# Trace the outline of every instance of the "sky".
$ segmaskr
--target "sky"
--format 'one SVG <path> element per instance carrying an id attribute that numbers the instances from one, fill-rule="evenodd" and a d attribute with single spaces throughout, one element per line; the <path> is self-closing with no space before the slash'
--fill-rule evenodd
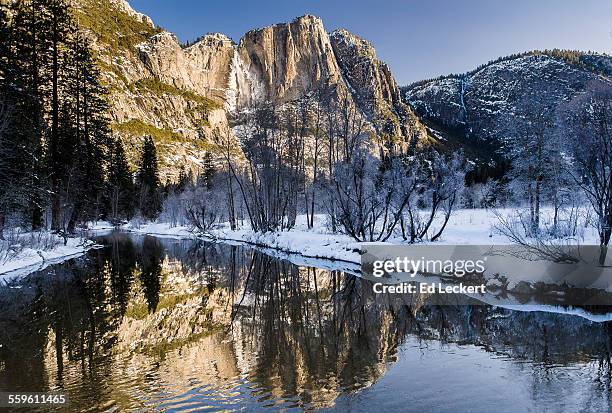
<path id="1" fill-rule="evenodd" d="M 612 1 L 608 0 L 251 0 L 128 0 L 133 8 L 150 16 L 156 24 L 176 34 L 182 43 L 210 32 L 222 32 L 237 42 L 247 30 L 287 21 L 307 13 L 321 17 L 328 32 L 338 28 L 344 28 L 370 41 L 374 46 L 380 59 L 388 63 L 400 85 L 449 73 L 462 73 L 498 57 L 527 50 L 561 48 L 612 53 Z"/>

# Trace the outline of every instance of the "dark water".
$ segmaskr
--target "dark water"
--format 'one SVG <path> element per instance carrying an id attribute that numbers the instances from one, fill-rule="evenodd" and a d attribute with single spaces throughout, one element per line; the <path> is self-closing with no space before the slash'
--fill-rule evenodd
<path id="1" fill-rule="evenodd" d="M 243 411 L 282 410 L 460 412 L 567 411 L 610 412 L 612 323 L 595 323 L 577 316 L 539 312 L 522 312 L 484 306 L 427 306 L 428 297 L 392 297 L 373 294 L 369 282 L 343 273 L 297 266 L 243 247 L 133 236 L 117 233 L 100 239 L 107 247 L 0 287 L 0 391 L 66 391 L 71 399 L 68 411 Z"/>

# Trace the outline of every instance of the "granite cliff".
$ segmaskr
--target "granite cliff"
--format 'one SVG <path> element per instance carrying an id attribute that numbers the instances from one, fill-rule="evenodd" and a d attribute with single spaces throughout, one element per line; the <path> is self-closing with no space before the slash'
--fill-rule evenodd
<path id="1" fill-rule="evenodd" d="M 122 137 L 134 159 L 143 135 L 153 135 L 162 156 L 162 174 L 173 180 L 183 168 L 196 168 L 206 152 L 219 153 L 218 136 L 232 135 L 227 113 L 243 110 L 260 101 L 268 101 L 281 105 L 312 93 L 322 87 L 333 87 L 336 94 L 342 94 L 368 121 L 369 127 L 380 135 L 408 142 L 426 135 L 426 131 L 407 104 L 402 102 L 398 86 L 387 65 L 380 61 L 370 43 L 344 30 L 337 30 L 329 34 L 318 17 L 306 15 L 289 22 L 250 31 L 236 44 L 222 33 L 206 34 L 190 45 L 181 45 L 174 35 L 154 25 L 151 19 L 133 10 L 125 0 L 75 0 L 75 13 L 81 26 L 89 33 L 95 46 L 105 82 L 109 86 L 112 111 L 113 130 Z"/>

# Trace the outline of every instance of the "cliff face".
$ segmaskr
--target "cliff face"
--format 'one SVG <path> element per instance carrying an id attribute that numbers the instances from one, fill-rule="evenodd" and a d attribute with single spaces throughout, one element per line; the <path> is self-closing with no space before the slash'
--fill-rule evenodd
<path id="1" fill-rule="evenodd" d="M 240 109 L 259 100 L 269 100 L 280 104 L 290 101 L 327 86 L 333 87 L 339 95 L 346 96 L 368 120 L 378 133 L 408 141 L 424 134 L 424 130 L 408 106 L 402 102 L 400 90 L 388 66 L 377 58 L 375 50 L 370 43 L 344 30 L 337 30 L 328 35 L 321 19 L 306 14 L 289 23 L 279 24 L 248 32 L 240 42 L 232 71 L 233 79 L 228 96 L 229 107 Z"/>
<path id="2" fill-rule="evenodd" d="M 307 15 L 288 23 L 276 25 L 248 32 L 241 40 L 237 51 L 242 69 L 246 71 L 245 75 L 250 81 L 251 89 L 250 97 L 248 89 L 240 92 L 241 98 L 236 103 L 237 107 L 245 106 L 257 98 L 282 103 L 295 99 L 318 88 L 326 81 L 333 84 L 341 82 L 340 70 L 332 49 L 329 37 L 320 18 Z"/>
<path id="3" fill-rule="evenodd" d="M 554 111 L 559 104 L 584 90 L 594 81 L 610 82 L 612 74 L 612 59 L 607 56 L 584 54 L 558 56 L 553 54 L 533 53 L 502 59 L 465 74 L 417 83 L 400 90 L 388 66 L 379 60 L 373 47 L 369 42 L 343 29 L 328 34 L 320 18 L 306 15 L 289 22 L 250 31 L 236 44 L 223 34 L 208 34 L 186 48 L 173 35 L 155 26 L 151 19 L 133 10 L 125 0 L 74 0 L 80 25 L 92 35 L 105 82 L 109 87 L 114 132 L 122 136 L 134 161 L 144 134 L 153 136 L 161 153 L 161 174 L 174 179 L 184 167 L 195 169 L 205 153 L 219 153 L 218 136 L 233 135 L 226 116 L 230 112 L 241 111 L 260 101 L 271 101 L 279 106 L 328 86 L 367 118 L 371 129 L 381 136 L 402 144 L 438 137 L 449 150 L 461 148 L 481 149 L 476 158 L 491 153 L 491 149 L 482 150 L 480 140 L 492 142 L 511 132 L 514 117 L 545 110 Z"/>
<path id="4" fill-rule="evenodd" d="M 229 81 L 230 72 L 235 53 L 235 45 L 233 41 L 223 34 L 216 33 L 205 35 L 197 42 L 184 50 L 191 64 L 205 74 L 205 85 L 199 90 L 203 90 L 207 96 L 212 96 L 225 102 Z"/>
<path id="5" fill-rule="evenodd" d="M 422 128 L 412 110 L 402 101 L 399 87 L 388 66 L 377 58 L 375 50 L 369 42 L 342 29 L 331 32 L 332 47 L 339 63 L 344 78 L 351 87 L 355 101 L 373 123 L 379 132 L 392 136 L 402 136 L 410 140 L 422 132 Z"/>
<path id="6" fill-rule="evenodd" d="M 533 53 L 504 59 L 484 66 L 472 72 L 463 75 L 422 82 L 407 87 L 404 92 L 404 97 L 420 116 L 456 133 L 463 140 L 477 139 L 488 141 L 495 141 L 512 132 L 515 120 L 519 117 L 528 119 L 535 114 L 546 112 L 553 113 L 560 104 L 586 89 L 594 82 L 605 82 L 612 87 L 611 76 L 612 59 L 608 56 L 580 54 L 571 61 L 567 58 L 550 54 Z"/>
<path id="7" fill-rule="evenodd" d="M 188 49 L 183 49 L 174 35 L 155 26 L 151 19 L 133 10 L 125 0 L 79 0 L 74 3 L 76 16 L 81 27 L 88 33 L 97 56 L 103 80 L 109 90 L 110 111 L 113 131 L 122 138 L 131 162 L 134 167 L 144 135 L 151 135 L 156 143 L 160 157 L 160 171 L 163 179 L 176 179 L 182 169 L 197 169 L 206 152 L 218 152 L 215 137 L 229 130 L 224 104 L 223 93 L 218 91 L 226 80 L 227 74 L 219 73 L 217 67 L 227 68 L 233 46 L 229 39 L 213 35 L 206 36 L 199 43 Z"/>
<path id="8" fill-rule="evenodd" d="M 325 86 L 330 86 L 360 112 L 380 134 L 406 141 L 417 138 L 426 132 L 408 106 L 401 102 L 399 89 L 387 65 L 379 61 L 373 48 L 369 43 L 343 30 L 336 31 L 330 37 L 320 18 L 306 15 L 289 22 L 250 31 L 237 44 L 223 34 L 208 34 L 184 48 L 174 35 L 155 26 L 149 18 L 133 10 L 125 0 L 75 0 L 76 13 L 82 27 L 88 31 L 96 49 L 105 83 L 109 86 L 113 130 L 123 138 L 134 164 L 144 134 L 151 135 L 157 143 L 161 158 L 161 171 L 164 176 L 173 180 L 184 167 L 196 169 L 205 152 L 218 153 L 217 137 L 231 132 L 227 119 L 227 112 L 240 111 L 259 101 L 269 101 L 281 105 L 311 93 Z"/>

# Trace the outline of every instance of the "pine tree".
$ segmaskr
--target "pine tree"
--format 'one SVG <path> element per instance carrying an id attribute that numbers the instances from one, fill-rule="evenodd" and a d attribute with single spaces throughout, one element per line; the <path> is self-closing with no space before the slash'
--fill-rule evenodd
<path id="1" fill-rule="evenodd" d="M 0 4 L 0 239 L 3 239 L 3 232 L 7 213 L 9 212 L 14 194 L 17 171 L 18 153 L 13 141 L 10 137 L 10 126 L 13 107 L 13 103 L 11 100 L 11 85 L 7 78 L 9 75 L 10 33 L 9 20 L 7 10 L 5 4 Z"/>
<path id="2" fill-rule="evenodd" d="M 155 145 L 151 137 L 147 136 L 145 139 L 142 151 L 140 165 L 137 179 L 139 199 L 138 200 L 139 209 L 143 217 L 150 219 L 155 219 L 161 210 L 161 205 L 159 193 L 160 182 L 158 175 L 158 170 L 157 155 Z"/>
<path id="3" fill-rule="evenodd" d="M 123 218 L 131 219 L 133 215 L 133 211 L 134 207 L 133 202 L 134 185 L 127 161 L 124 149 L 120 139 L 116 139 L 113 144 L 109 159 L 108 184 L 108 191 L 110 216 L 112 221 L 116 222 Z"/>
<path id="4" fill-rule="evenodd" d="M 63 187 L 68 189 L 65 194 L 66 201 L 73 207 L 67 230 L 72 232 L 77 222 L 86 219 L 96 219 L 102 214 L 103 194 L 105 189 L 104 168 L 107 158 L 113 144 L 110 135 L 109 121 L 107 117 L 108 105 L 105 99 L 106 91 L 99 81 L 99 73 L 87 41 L 77 34 L 71 45 L 71 73 L 69 87 L 66 93 L 71 108 L 63 113 L 68 113 L 69 133 L 63 146 L 65 150 L 72 152 L 71 156 L 62 156 L 72 161 L 63 163 L 70 183 L 63 182 Z"/>
<path id="5" fill-rule="evenodd" d="M 0 153 L 0 229 L 7 213 L 26 209 L 30 214 L 32 229 L 41 228 L 44 208 L 51 205 L 52 228 L 57 231 L 63 229 L 62 216 L 69 218 L 67 230 L 73 230 L 78 221 L 99 216 L 104 185 L 104 173 L 110 133 L 107 116 L 108 106 L 105 99 L 106 91 L 99 82 L 100 77 L 89 44 L 78 32 L 70 16 L 68 0 L 17 0 L 0 6 Z"/>
<path id="6" fill-rule="evenodd" d="M 192 179 L 189 172 L 184 168 L 182 168 L 179 174 L 178 180 L 175 185 L 173 183 L 169 189 L 177 193 L 179 193 L 183 192 L 186 188 L 192 181 Z"/>
<path id="7" fill-rule="evenodd" d="M 13 176 L 15 192 L 11 190 L 11 206 L 22 210 L 30 214 L 31 225 L 33 229 L 41 228 L 44 205 L 44 196 L 46 192 L 44 152 L 43 147 L 44 133 L 46 129 L 45 120 L 45 94 L 48 76 L 45 64 L 49 59 L 48 14 L 44 2 L 40 0 L 23 0 L 10 3 L 9 10 L 12 17 L 9 32 L 9 41 L 6 45 L 6 60 L 5 95 L 11 106 L 10 125 L 5 139 L 10 143 L 19 171 L 18 176 Z"/>
<path id="8" fill-rule="evenodd" d="M 213 182 L 216 172 L 212 156 L 210 152 L 206 152 L 202 160 L 203 164 L 202 178 L 204 179 L 207 188 L 210 189 L 212 188 Z"/>
<path id="9" fill-rule="evenodd" d="M 63 146 L 61 141 L 62 137 L 60 121 L 60 111 L 62 103 L 60 99 L 60 83 L 66 70 L 67 60 L 64 52 L 66 39 L 70 37 L 73 30 L 66 0 L 45 0 L 41 11 L 46 17 L 47 26 L 50 49 L 50 65 L 49 69 L 51 89 L 49 105 L 51 122 L 47 138 L 48 160 L 51 177 L 52 203 L 51 201 L 52 230 L 59 231 L 61 227 L 61 196 L 62 180 L 66 176 L 65 159 L 62 153 Z"/>

